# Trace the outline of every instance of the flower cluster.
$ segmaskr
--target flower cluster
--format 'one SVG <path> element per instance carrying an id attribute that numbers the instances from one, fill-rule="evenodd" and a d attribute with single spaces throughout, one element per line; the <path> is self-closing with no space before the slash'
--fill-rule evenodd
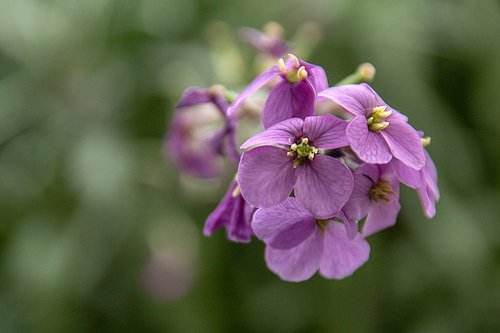
<path id="1" fill-rule="evenodd" d="M 318 271 L 324 278 L 341 279 L 350 275 L 368 260 L 370 249 L 366 237 L 394 225 L 400 209 L 399 198 L 399 187 L 401 183 L 417 190 L 426 216 L 431 219 L 435 214 L 435 204 L 439 197 L 436 168 L 425 148 L 431 140 L 409 125 L 407 117 L 390 106 L 366 82 L 373 78 L 374 68 L 368 64 L 361 65 L 354 74 L 330 88 L 324 69 L 290 54 L 287 61 L 279 59 L 276 64 L 256 77 L 240 94 L 234 94 L 219 86 L 207 89 L 191 88 L 186 91 L 177 106 L 167 140 L 168 151 L 179 167 L 199 177 L 214 177 L 221 173 L 220 160 L 226 157 L 237 165 L 236 175 L 223 199 L 205 223 L 204 235 L 211 235 L 217 228 L 225 228 L 229 239 L 236 242 L 250 242 L 253 235 L 266 243 L 265 259 L 269 269 L 287 281 L 302 281 L 310 278 Z M 289 45 L 281 39 L 264 37 L 252 30 L 246 30 L 246 36 L 262 52 L 279 55 L 289 49 Z M 244 140 L 237 150 L 238 125 L 250 114 L 261 118 L 262 131 Z M 248 101 L 261 89 L 268 94 L 255 113 L 256 104 Z M 219 127 L 213 126 L 217 119 Z"/>

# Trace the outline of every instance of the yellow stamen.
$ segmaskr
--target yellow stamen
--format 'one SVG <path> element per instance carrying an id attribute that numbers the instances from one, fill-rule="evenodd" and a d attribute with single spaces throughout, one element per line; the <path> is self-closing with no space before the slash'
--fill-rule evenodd
<path id="1" fill-rule="evenodd" d="M 421 137 L 421 142 L 423 147 L 428 147 L 426 146 L 430 145 L 431 141 L 431 137 L 423 137 L 422 139 Z"/>
<path id="2" fill-rule="evenodd" d="M 300 63 L 298 59 L 295 55 L 291 54 L 288 54 L 289 57 L 293 60 L 294 64 L 294 68 L 298 69 L 300 67 Z"/>
<path id="3" fill-rule="evenodd" d="M 232 197 L 234 197 L 234 198 L 239 196 L 241 193 L 241 192 L 240 188 L 239 183 L 235 188 L 232 193 Z"/>
<path id="4" fill-rule="evenodd" d="M 284 58 L 280 58 L 278 62 L 279 66 L 279 67 L 281 71 L 284 75 L 287 75 L 288 72 L 286 68 L 285 63 L 283 59 Z"/>
<path id="5" fill-rule="evenodd" d="M 370 125 L 369 124 L 369 129 L 373 131 L 377 131 L 385 129 L 389 124 L 389 122 L 383 121 L 384 122 L 374 123 Z"/>
<path id="6" fill-rule="evenodd" d="M 302 68 L 301 66 L 297 72 L 297 75 L 300 81 L 306 78 L 307 78 L 308 74 L 304 66 L 302 66 Z"/>

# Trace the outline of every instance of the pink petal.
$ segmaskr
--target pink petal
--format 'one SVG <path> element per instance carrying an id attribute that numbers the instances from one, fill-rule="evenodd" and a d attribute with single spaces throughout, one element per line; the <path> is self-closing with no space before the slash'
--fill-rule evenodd
<path id="1" fill-rule="evenodd" d="M 370 251 L 369 243 L 363 238 L 358 235 L 355 239 L 349 240 L 342 225 L 335 222 L 331 222 L 326 227 L 324 238 L 324 245 L 323 256 L 320 265 L 320 274 L 326 278 L 333 279 L 342 279 L 351 275 L 368 260 Z"/>
<path id="2" fill-rule="evenodd" d="M 375 165 L 364 163 L 354 170 L 353 177 L 354 175 L 354 186 L 353 191 L 348 201 L 344 207 L 343 210 L 347 217 L 351 220 L 358 221 L 367 215 L 371 200 L 368 194 L 373 184 L 377 182 L 379 177 L 379 168 Z"/>
<path id="3" fill-rule="evenodd" d="M 297 117 L 302 119 L 306 117 L 314 114 L 315 93 L 314 89 L 309 81 L 305 80 L 295 83 L 291 83 L 286 80 L 282 80 L 273 87 L 265 103 L 262 118 L 264 128 L 268 128 L 286 119 Z"/>
<path id="4" fill-rule="evenodd" d="M 324 97 L 331 99 L 352 114 L 364 117 L 372 108 L 377 106 L 386 105 L 373 91 L 368 85 L 350 84 L 352 85 L 346 85 L 329 88 L 319 93 L 318 95 Z"/>
<path id="5" fill-rule="evenodd" d="M 325 218 L 329 218 L 337 214 L 347 201 L 353 189 L 353 177 L 351 171 L 344 165 L 333 157 L 322 155 L 316 155 L 313 161 L 305 161 L 297 170 L 297 181 L 295 185 L 295 195 L 300 204 L 314 216 L 321 219 Z"/>
<path id="6" fill-rule="evenodd" d="M 358 225 L 356 220 L 351 219 L 345 214 L 343 210 L 342 209 L 339 213 L 340 217 L 343 221 L 346 233 L 349 240 L 351 240 L 355 238 L 358 233 Z"/>
<path id="7" fill-rule="evenodd" d="M 437 170 L 435 165 L 429 153 L 425 150 L 426 160 L 425 166 L 423 168 L 424 177 L 427 184 L 430 188 L 436 200 L 439 200 L 440 196 L 439 190 L 437 184 L 438 179 L 437 174 Z"/>
<path id="8" fill-rule="evenodd" d="M 397 216 L 400 209 L 400 205 L 397 199 L 392 202 L 387 202 L 382 200 L 378 202 L 372 201 L 368 213 L 362 232 L 363 236 L 369 236 L 382 230 L 392 226 L 396 223 Z"/>
<path id="9" fill-rule="evenodd" d="M 254 216 L 252 227 L 257 237 L 275 249 L 289 249 L 297 246 L 305 240 L 317 228 L 315 223 L 316 219 L 307 211 L 298 204 L 295 198 L 290 197 L 281 203 L 270 208 L 264 208 L 258 209 Z"/>
<path id="10" fill-rule="evenodd" d="M 302 62 L 305 66 L 306 70 L 308 74 L 307 80 L 309 80 L 317 93 L 322 91 L 328 88 L 328 82 L 326 74 L 324 69 L 320 66 Z"/>
<path id="11" fill-rule="evenodd" d="M 347 122 L 340 119 L 332 115 L 325 115 L 321 116 L 313 116 L 305 118 L 304 127 L 304 131 L 303 135 L 309 139 L 316 148 L 323 149 L 333 149 L 348 146 L 349 144 L 346 134 Z"/>
<path id="12" fill-rule="evenodd" d="M 256 207 L 271 207 L 280 203 L 286 199 L 290 194 L 293 188 L 295 181 L 295 170 L 293 167 L 292 159 L 287 155 L 287 151 L 281 148 L 266 146 L 261 146 L 243 153 L 239 166 L 238 173 L 238 182 L 240 185 L 242 195 L 246 201 Z"/>
<path id="13" fill-rule="evenodd" d="M 230 107 L 228 108 L 227 113 L 231 118 L 234 114 L 239 108 L 245 100 L 247 98 L 254 93 L 272 79 L 277 76 L 281 73 L 281 71 L 278 66 L 273 66 L 268 70 L 263 72 L 243 90 Z"/>
<path id="14" fill-rule="evenodd" d="M 388 145 L 380 133 L 371 131 L 368 128 L 366 120 L 364 116 L 356 116 L 349 124 L 346 131 L 349 142 L 353 150 L 361 160 L 368 163 L 377 164 L 383 164 L 387 163 L 391 160 L 392 155 Z"/>
<path id="15" fill-rule="evenodd" d="M 423 176 L 421 170 L 416 170 L 406 165 L 397 159 L 393 158 L 390 163 L 390 164 L 395 174 L 399 181 L 410 187 L 415 189 L 420 187 L 423 183 Z"/>
<path id="16" fill-rule="evenodd" d="M 424 181 L 422 186 L 419 188 L 417 190 L 424 212 L 427 218 L 433 218 L 436 213 L 435 203 L 439 200 L 440 195 L 439 190 L 437 186 L 437 171 L 435 166 L 430 156 L 427 151 L 425 151 L 426 159 L 426 163 L 420 172 L 422 172 Z"/>
<path id="17" fill-rule="evenodd" d="M 292 118 L 281 122 L 252 137 L 245 142 L 241 145 L 241 149 L 247 149 L 262 145 L 270 145 L 275 144 L 288 146 L 296 142 L 296 140 L 302 136 L 302 131 L 304 120 L 297 118 Z"/>
<path id="18" fill-rule="evenodd" d="M 275 249 L 268 245 L 266 248 L 265 257 L 268 268 L 282 279 L 286 281 L 297 282 L 309 279 L 319 268 L 323 250 L 323 235 L 320 229 L 317 228 L 306 240 L 299 245 L 293 248 L 285 250 L 281 250 Z"/>
<path id="19" fill-rule="evenodd" d="M 420 137 L 415 129 L 405 122 L 393 121 L 384 129 L 380 131 L 389 146 L 391 151 L 395 158 L 396 158 L 405 164 L 419 171 L 425 164 L 425 157 L 424 150 L 420 141 Z"/>
<path id="20" fill-rule="evenodd" d="M 432 191 L 430 191 L 429 187 L 424 185 L 416 190 L 419 196 L 425 216 L 430 219 L 434 217 L 436 213 L 436 210 L 435 205 L 436 199 L 433 194 Z"/>

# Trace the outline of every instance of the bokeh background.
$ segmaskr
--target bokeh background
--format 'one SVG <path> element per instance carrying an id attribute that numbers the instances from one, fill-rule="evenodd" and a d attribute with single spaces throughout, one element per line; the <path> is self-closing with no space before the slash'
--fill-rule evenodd
<path id="1" fill-rule="evenodd" d="M 500 4 L 491 0 L 335 0 L 286 1 L 242 0 L 0 0 L 0 332 L 471 332 L 500 332 Z M 298 38 L 311 51 L 307 59 L 326 68 L 331 84 L 350 74 L 359 63 L 369 61 L 378 68 L 374 86 L 389 103 L 409 116 L 412 124 L 433 138 L 429 150 L 438 167 L 441 196 L 436 217 L 430 221 L 424 217 L 415 192 L 402 190 L 402 210 L 396 227 L 369 238 L 372 248 L 370 261 L 346 281 L 328 281 L 317 276 L 302 284 L 285 283 L 266 269 L 260 241 L 243 246 L 226 241 L 223 230 L 208 239 L 202 236 L 203 221 L 223 194 L 229 180 L 201 182 L 179 173 L 162 153 L 163 139 L 176 101 L 187 86 L 208 86 L 219 82 L 237 91 L 254 77 L 252 49 L 235 38 L 240 26 L 260 27 L 272 19 L 284 25 L 289 39 Z M 301 37 L 305 30 L 313 31 L 310 39 Z"/>

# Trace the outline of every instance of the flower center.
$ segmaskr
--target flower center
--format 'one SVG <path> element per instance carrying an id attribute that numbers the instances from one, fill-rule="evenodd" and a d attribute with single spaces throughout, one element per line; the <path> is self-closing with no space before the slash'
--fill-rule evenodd
<path id="1" fill-rule="evenodd" d="M 378 182 L 371 187 L 368 194 L 371 199 L 377 202 L 381 200 L 383 200 L 387 202 L 392 202 L 392 199 L 388 197 L 390 196 L 388 195 L 394 195 L 396 194 L 393 190 L 389 182 L 383 180 L 379 180 Z"/>
<path id="2" fill-rule="evenodd" d="M 317 227 L 322 231 L 324 231 L 327 225 L 330 221 L 329 219 L 317 219 L 316 222 Z"/>
<path id="3" fill-rule="evenodd" d="M 294 64 L 293 68 L 290 71 L 286 68 L 284 60 L 280 58 L 278 63 L 281 71 L 287 80 L 291 83 L 295 83 L 301 81 L 307 77 L 308 76 L 308 72 L 306 70 L 304 66 L 300 66 L 300 63 L 297 57 L 289 53 L 289 57 L 293 60 Z"/>
<path id="4" fill-rule="evenodd" d="M 313 160 L 315 155 L 319 150 L 315 147 L 309 144 L 309 138 L 303 137 L 298 141 L 290 146 L 290 149 L 287 154 L 289 156 L 295 157 L 293 164 L 294 168 L 299 167 L 306 159 Z"/>
<path id="5" fill-rule="evenodd" d="M 380 106 L 372 108 L 371 114 L 370 112 L 367 117 L 367 122 L 369 130 L 373 131 L 377 131 L 382 130 L 388 126 L 390 122 L 384 121 L 382 120 L 389 116 L 390 116 L 392 112 L 391 110 L 386 111 L 387 106 Z"/>

